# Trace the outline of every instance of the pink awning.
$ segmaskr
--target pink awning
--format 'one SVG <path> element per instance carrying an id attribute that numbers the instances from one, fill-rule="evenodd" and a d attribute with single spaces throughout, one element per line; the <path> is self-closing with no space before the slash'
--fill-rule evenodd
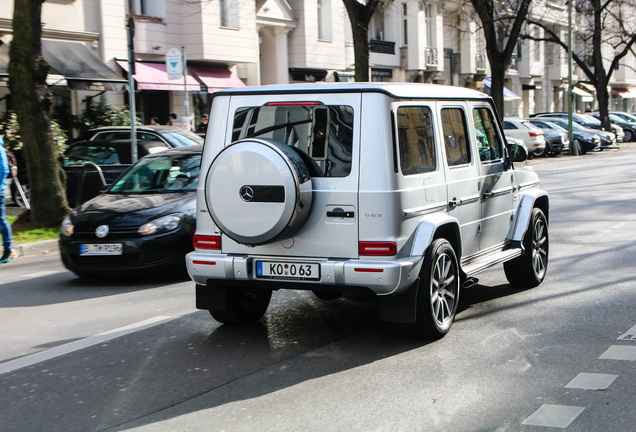
<path id="1" fill-rule="evenodd" d="M 183 77 L 176 80 L 170 80 L 168 77 L 165 64 L 161 63 L 154 63 L 137 61 L 135 64 L 136 72 L 133 76 L 138 88 L 144 90 L 155 90 L 184 91 Z M 187 91 L 201 91 L 201 87 L 197 80 L 191 75 L 187 73 L 186 78 Z M 128 73 L 128 62 L 124 60 L 117 60 L 117 63 Z"/>
<path id="2" fill-rule="evenodd" d="M 628 88 L 613 88 L 612 90 L 616 92 L 620 96 L 624 99 L 632 99 L 636 98 L 636 89 Z"/>
<path id="3" fill-rule="evenodd" d="M 198 78 L 202 82 L 207 86 L 209 94 L 219 90 L 229 88 L 242 87 L 246 85 L 232 72 L 227 67 L 216 67 L 194 66 L 190 66 L 190 69 Z"/>

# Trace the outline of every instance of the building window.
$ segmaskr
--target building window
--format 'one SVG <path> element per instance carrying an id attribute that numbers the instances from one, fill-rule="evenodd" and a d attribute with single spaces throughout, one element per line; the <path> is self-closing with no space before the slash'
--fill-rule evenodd
<path id="1" fill-rule="evenodd" d="M 220 0 L 220 26 L 222 27 L 238 29 L 239 27 L 239 0 Z"/>
<path id="2" fill-rule="evenodd" d="M 425 7 L 425 12 L 426 34 L 426 40 L 425 45 L 428 47 L 434 47 L 433 24 L 432 9 L 431 4 L 427 3 Z"/>
<path id="3" fill-rule="evenodd" d="M 165 0 L 129 0 L 129 7 L 132 14 L 137 15 L 148 17 L 158 18 L 165 19 L 166 15 L 165 10 Z"/>
<path id="4" fill-rule="evenodd" d="M 408 45 L 408 8 L 407 3 L 402 3 L 402 13 L 403 35 L 403 45 L 406 46 Z"/>
<path id="5" fill-rule="evenodd" d="M 324 41 L 331 41 L 332 37 L 331 26 L 331 5 L 330 0 L 317 0 L 318 39 Z"/>
<path id="6" fill-rule="evenodd" d="M 371 39 L 380 41 L 384 41 L 385 34 L 384 29 L 384 11 L 379 10 L 374 13 L 371 21 L 369 34 Z"/>
<path id="7" fill-rule="evenodd" d="M 542 41 L 536 40 L 534 42 L 534 60 L 537 61 L 541 61 L 541 42 Z M 534 35 L 535 39 L 537 39 L 541 38 L 540 32 L 537 28 Z"/>

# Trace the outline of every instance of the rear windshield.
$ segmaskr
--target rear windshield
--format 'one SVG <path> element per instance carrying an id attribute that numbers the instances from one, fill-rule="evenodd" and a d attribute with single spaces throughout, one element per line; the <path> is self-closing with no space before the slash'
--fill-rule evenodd
<path id="1" fill-rule="evenodd" d="M 337 105 L 330 106 L 320 104 L 316 105 L 295 105 L 244 107 L 237 109 L 234 118 L 232 141 L 247 138 L 269 138 L 293 147 L 305 160 L 308 155 L 315 163 L 317 168 L 308 167 L 314 177 L 345 177 L 351 172 L 353 137 L 353 121 L 354 113 L 352 107 Z"/>

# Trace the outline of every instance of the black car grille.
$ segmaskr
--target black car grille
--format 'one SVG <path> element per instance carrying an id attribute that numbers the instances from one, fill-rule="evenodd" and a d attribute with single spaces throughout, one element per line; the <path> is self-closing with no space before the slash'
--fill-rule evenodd
<path id="1" fill-rule="evenodd" d="M 118 256 L 81 256 L 78 254 L 70 254 L 69 257 L 73 264 L 83 267 L 146 267 L 160 265 L 169 262 L 173 256 L 173 251 L 149 251 L 151 252 L 141 254 L 137 253 Z"/>
<path id="2" fill-rule="evenodd" d="M 112 237 L 125 238 L 140 237 L 140 234 L 138 233 L 139 225 L 135 225 L 133 226 L 124 226 L 110 227 L 109 232 L 105 239 L 112 236 Z M 92 227 L 76 227 L 73 234 L 73 237 L 79 239 L 93 239 L 97 238 L 95 234 L 95 230 L 98 226 Z"/>

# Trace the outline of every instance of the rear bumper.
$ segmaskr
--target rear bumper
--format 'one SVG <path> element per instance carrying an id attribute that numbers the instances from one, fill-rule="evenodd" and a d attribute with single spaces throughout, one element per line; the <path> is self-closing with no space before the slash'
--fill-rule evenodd
<path id="1" fill-rule="evenodd" d="M 211 283 L 229 286 L 258 287 L 273 289 L 298 289 L 351 292 L 369 291 L 377 295 L 399 294 L 411 286 L 417 279 L 421 263 L 419 259 L 408 259 L 389 261 L 364 260 L 296 259 L 269 257 L 235 256 L 195 252 L 191 252 L 186 257 L 187 270 L 194 282 L 200 285 Z M 267 260 L 320 263 L 320 278 L 316 280 L 298 280 L 258 278 L 253 270 L 254 261 L 261 258 Z"/>

